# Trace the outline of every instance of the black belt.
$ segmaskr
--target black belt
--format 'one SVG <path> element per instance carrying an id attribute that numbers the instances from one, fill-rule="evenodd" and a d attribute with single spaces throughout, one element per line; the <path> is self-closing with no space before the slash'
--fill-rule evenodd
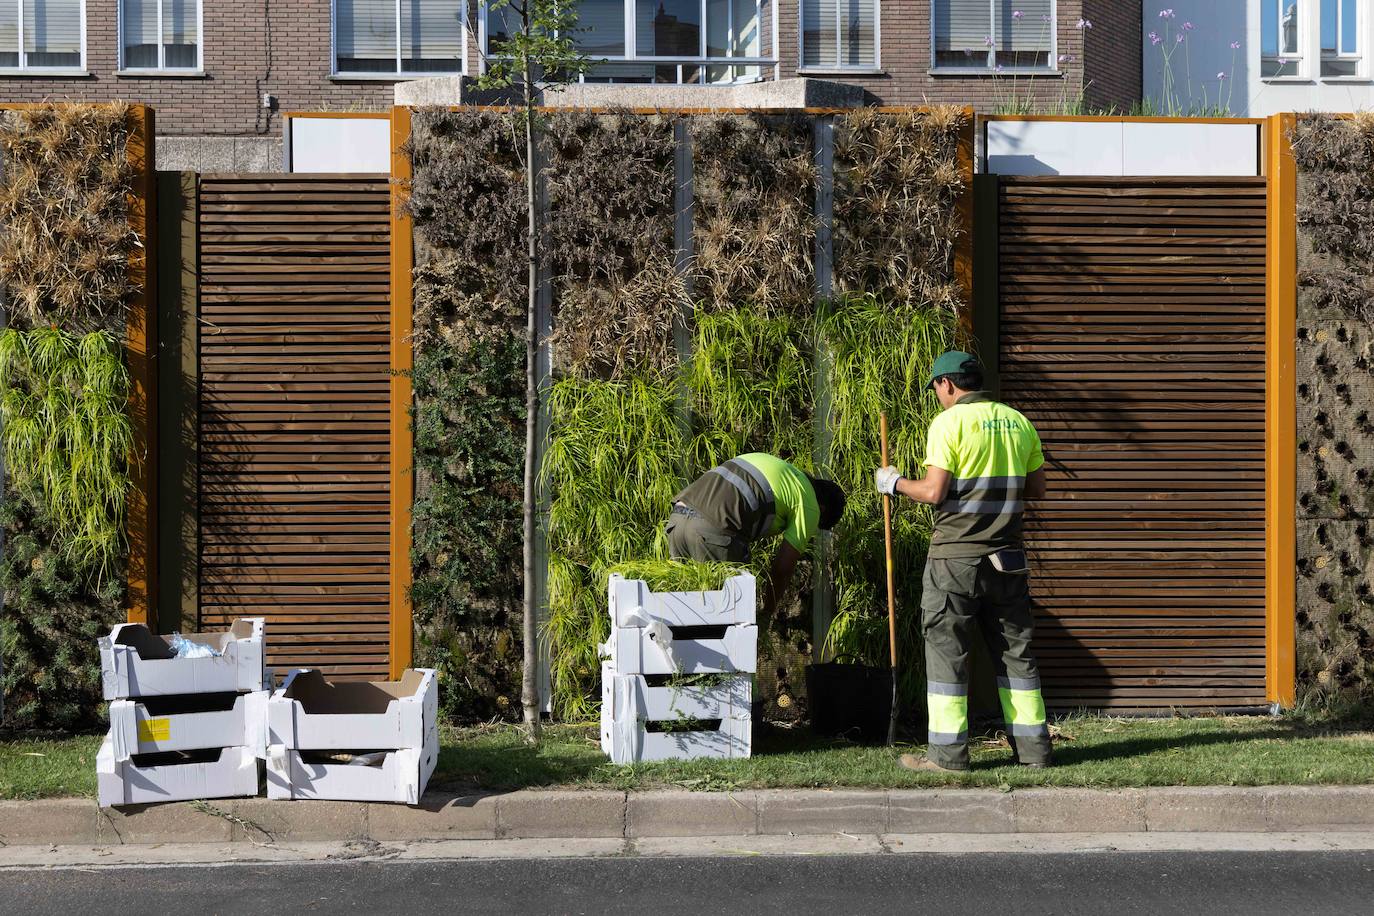
<path id="1" fill-rule="evenodd" d="M 703 516 L 695 510 L 681 503 L 675 503 L 671 510 L 671 514 L 678 515 L 682 515 L 691 518 L 701 519 Z"/>

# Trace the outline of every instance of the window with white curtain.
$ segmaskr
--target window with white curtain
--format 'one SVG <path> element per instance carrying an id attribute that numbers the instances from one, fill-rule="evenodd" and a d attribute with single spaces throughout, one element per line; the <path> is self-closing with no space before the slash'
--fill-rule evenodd
<path id="1" fill-rule="evenodd" d="M 933 63 L 937 69 L 1018 70 L 1053 68 L 1054 62 L 1056 11 L 1054 0 L 932 0 Z"/>
<path id="2" fill-rule="evenodd" d="M 334 41 L 335 69 L 336 74 L 379 75 L 406 75 L 461 72 L 463 68 L 464 25 L 462 0 L 334 0 Z"/>
<path id="3" fill-rule="evenodd" d="M 1303 22 L 1308 0 L 1261 0 L 1261 75 L 1265 77 L 1300 75 L 1302 70 Z"/>
<path id="4" fill-rule="evenodd" d="M 196 71 L 201 68 L 202 10 L 200 0 L 120 0 L 121 67 L 125 70 L 183 70 Z"/>
<path id="5" fill-rule="evenodd" d="M 587 82 L 640 83 L 730 83 L 761 79 L 762 65 L 773 60 L 763 58 L 763 0 L 577 0 L 578 17 L 574 42 L 591 63 L 580 79 Z M 493 10 L 484 7 L 485 55 L 498 57 L 503 43 L 518 26 L 508 6 Z"/>
<path id="6" fill-rule="evenodd" d="M 879 0 L 801 0 L 801 67 L 825 70 L 872 69 L 879 66 Z"/>
<path id="7" fill-rule="evenodd" d="M 0 68 L 28 70 L 62 69 L 61 70 L 84 68 L 84 0 L 0 0 Z"/>

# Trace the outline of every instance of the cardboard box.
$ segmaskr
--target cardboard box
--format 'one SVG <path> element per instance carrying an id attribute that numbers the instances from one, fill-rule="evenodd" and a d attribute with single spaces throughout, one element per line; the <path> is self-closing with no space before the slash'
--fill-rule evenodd
<path id="1" fill-rule="evenodd" d="M 756 580 L 752 574 L 743 573 L 727 580 L 721 590 L 697 592 L 652 592 L 644 581 L 627 579 L 617 574 L 610 575 L 608 585 L 608 605 L 613 627 L 642 627 L 657 619 L 670 626 L 719 626 L 756 624 Z"/>
<path id="2" fill-rule="evenodd" d="M 602 679 L 603 693 L 601 728 L 601 747 L 614 763 L 701 758 L 729 759 L 748 758 L 751 754 L 752 728 L 751 710 L 752 680 L 745 674 L 712 684 L 696 686 L 649 686 L 644 676 L 615 674 L 608 665 L 603 665 Z M 689 723 L 693 720 L 712 723 L 709 728 L 664 731 L 655 729 L 651 723 Z"/>
<path id="3" fill-rule="evenodd" d="M 144 624 L 121 624 L 99 640 L 104 698 L 108 700 L 143 697 L 209 693 L 250 692 L 262 690 L 266 679 L 264 660 L 264 618 L 240 618 L 227 631 L 197 634 L 181 634 L 189 641 L 211 646 L 222 654 L 217 657 L 186 659 L 176 657 L 169 643 L 170 637 L 152 634 Z"/>
<path id="4" fill-rule="evenodd" d="M 688 674 L 726 672 L 755 672 L 757 665 L 757 627 L 753 625 L 736 625 L 725 628 L 722 637 L 680 639 L 675 637 L 670 641 L 671 656 L 662 650 L 648 627 L 613 627 L 608 641 L 600 646 L 602 658 L 608 659 L 617 674 Z"/>
<path id="5" fill-rule="evenodd" d="M 365 766 L 320 761 L 316 752 L 297 750 L 274 744 L 269 747 L 267 761 L 267 786 L 269 799 L 319 799 L 417 804 L 437 764 L 438 738 L 437 728 L 427 736 L 422 746 L 388 751 L 382 765 Z"/>
<path id="6" fill-rule="evenodd" d="M 433 669 L 408 669 L 398 682 L 330 682 L 317 670 L 294 670 L 268 702 L 268 744 L 299 750 L 344 749 L 387 750 L 424 747 L 429 735 L 437 729 L 437 677 Z"/>
<path id="7" fill-rule="evenodd" d="M 260 760 L 252 748 L 232 747 L 196 752 L 197 760 L 193 762 L 161 762 L 158 757 L 174 755 L 156 755 L 152 761 L 135 759 L 120 762 L 115 757 L 113 739 L 107 736 L 97 756 L 98 801 L 101 807 L 200 799 L 255 796 L 259 793 Z"/>
<path id="8" fill-rule="evenodd" d="M 174 697 L 153 697 L 113 700 L 109 705 L 110 735 L 115 761 L 128 761 L 135 755 L 229 747 L 247 747 L 259 758 L 265 758 L 268 690 L 244 694 L 193 694 Z"/>

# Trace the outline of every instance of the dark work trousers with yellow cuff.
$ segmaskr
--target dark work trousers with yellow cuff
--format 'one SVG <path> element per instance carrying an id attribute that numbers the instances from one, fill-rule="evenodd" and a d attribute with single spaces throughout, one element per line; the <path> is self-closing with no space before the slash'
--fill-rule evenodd
<path id="1" fill-rule="evenodd" d="M 922 623 L 925 645 L 929 729 L 927 759 L 950 770 L 969 768 L 968 732 L 969 652 L 979 630 L 995 664 L 999 696 L 1010 742 L 1021 764 L 1049 764 L 1050 740 L 1037 666 L 1030 653 L 1032 626 L 1028 574 L 998 572 L 988 557 L 964 558 L 928 558 L 925 570 L 922 600 Z"/>

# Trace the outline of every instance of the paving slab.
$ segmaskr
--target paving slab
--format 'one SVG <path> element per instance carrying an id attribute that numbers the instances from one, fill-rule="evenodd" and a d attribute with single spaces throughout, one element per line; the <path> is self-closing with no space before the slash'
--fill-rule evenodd
<path id="1" fill-rule="evenodd" d="M 1267 830 L 1266 809 L 1267 792 L 1263 789 L 1219 787 L 1161 787 L 1148 789 L 1143 792 L 1146 829 L 1150 831 L 1261 832 Z"/>
<path id="2" fill-rule="evenodd" d="M 56 843 L 95 844 L 100 841 L 98 817 L 98 810 L 92 801 L 84 799 L 57 799 L 38 802 L 12 801 L 0 801 L 0 845 L 22 845 Z"/>
<path id="3" fill-rule="evenodd" d="M 808 835 L 832 833 L 843 833 L 879 835 L 887 830 L 887 793 L 883 791 L 842 790 L 830 791 L 802 791 L 770 790 L 759 792 L 759 833 L 771 835 Z"/>
<path id="4" fill-rule="evenodd" d="M 1014 828 L 1016 832 L 1039 833 L 1075 832 L 1082 833 L 1129 832 L 1146 830 L 1143 799 L 1141 790 L 1119 790 L 1113 791 L 1061 788 L 1017 790 L 1011 793 Z"/>
<path id="5" fill-rule="evenodd" d="M 897 834 L 964 833 L 1010 833 L 1014 831 L 1012 794 L 997 791 L 961 790 L 893 790 L 888 793 L 889 818 L 887 832 Z"/>
<path id="6" fill-rule="evenodd" d="M 864 835 L 832 833 L 819 835 L 781 835 L 742 837 L 738 836 L 654 838 L 632 840 L 634 855 L 649 857 L 719 857 L 847 855 L 878 854 L 884 852 L 883 843 L 877 835 Z"/>
<path id="7" fill-rule="evenodd" d="M 191 802 L 177 802 L 98 809 L 99 842 L 112 845 L 162 843 L 224 843 L 232 840 L 233 821 L 227 816 L 232 806 L 231 800 L 210 800 L 198 804 Z"/>
<path id="8" fill-rule="evenodd" d="M 627 798 L 626 821 L 626 835 L 630 837 L 687 837 L 707 835 L 752 835 L 758 833 L 758 794 L 752 791 L 717 793 L 678 791 L 631 792 Z"/>
<path id="9" fill-rule="evenodd" d="M 426 795 L 418 806 L 376 804 L 369 806 L 367 816 L 367 835 L 374 840 L 494 840 L 497 835 L 497 803 L 495 795 L 476 794 L 461 796 L 444 795 L 440 796 Z"/>
<path id="10" fill-rule="evenodd" d="M 600 791 L 522 791 L 496 796 L 497 836 L 502 839 L 564 837 L 575 838 L 598 837 L 623 837 L 625 833 L 626 794 L 622 792 Z"/>

